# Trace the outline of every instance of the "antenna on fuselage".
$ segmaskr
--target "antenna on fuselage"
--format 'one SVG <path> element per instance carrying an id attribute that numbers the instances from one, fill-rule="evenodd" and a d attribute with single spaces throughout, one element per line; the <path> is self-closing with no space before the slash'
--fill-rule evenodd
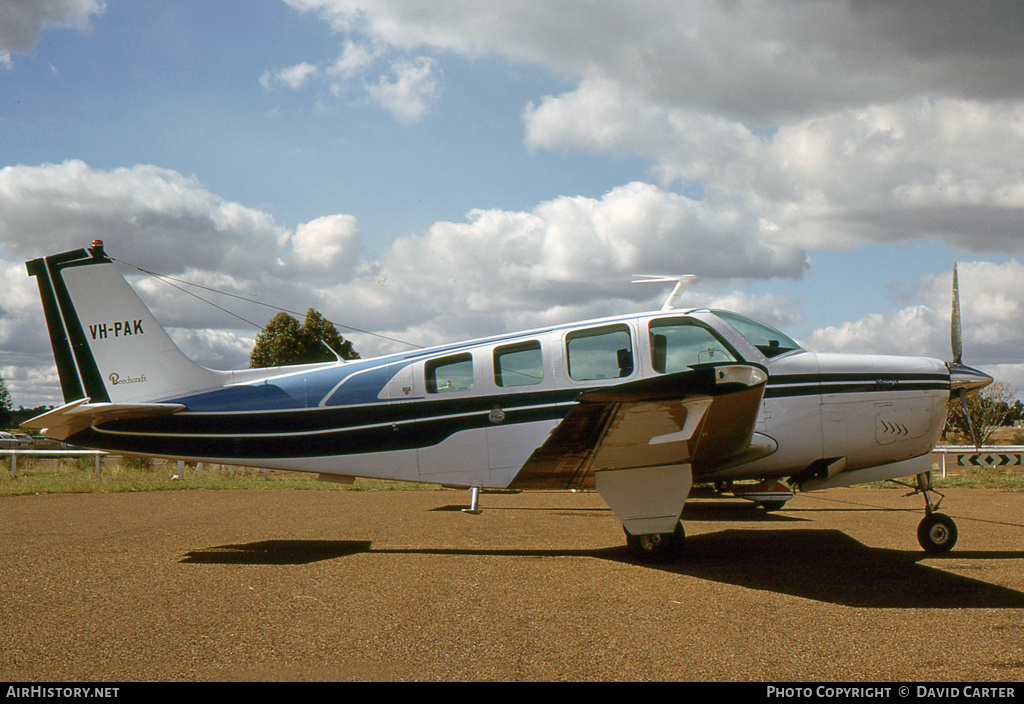
<path id="1" fill-rule="evenodd" d="M 696 275 L 665 276 L 653 275 L 635 275 L 632 283 L 674 283 L 675 286 L 663 305 L 661 310 L 669 310 L 674 309 L 682 292 L 690 282 L 696 278 Z"/>
<path id="2" fill-rule="evenodd" d="M 344 364 L 347 360 L 343 357 L 341 353 L 336 350 L 325 340 L 320 340 L 324 347 L 326 347 L 329 351 L 335 355 L 339 364 Z"/>

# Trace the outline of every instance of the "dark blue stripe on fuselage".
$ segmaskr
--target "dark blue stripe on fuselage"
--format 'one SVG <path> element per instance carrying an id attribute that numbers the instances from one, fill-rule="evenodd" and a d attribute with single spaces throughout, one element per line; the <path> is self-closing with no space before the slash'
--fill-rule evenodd
<path id="1" fill-rule="evenodd" d="M 195 456 L 258 460 L 288 457 L 313 457 L 370 453 L 421 448 L 435 445 L 461 431 L 493 427 L 489 412 L 497 406 L 505 413 L 500 425 L 559 420 L 565 416 L 583 391 L 574 389 L 460 398 L 382 403 L 364 406 L 230 413 L 201 413 L 187 411 L 167 416 L 115 421 L 103 425 L 101 430 L 89 429 L 69 440 L 77 445 L 163 456 Z M 949 390 L 948 377 L 932 374 L 909 374 L 886 378 L 870 374 L 803 374 L 772 377 L 765 391 L 766 398 L 902 391 Z"/>
<path id="2" fill-rule="evenodd" d="M 268 413 L 216 414 L 181 413 L 168 416 L 117 421 L 104 424 L 101 430 L 90 429 L 69 440 L 75 443 L 101 449 L 117 449 L 146 454 L 261 459 L 287 457 L 308 457 L 370 453 L 426 447 L 437 444 L 460 431 L 492 427 L 491 412 L 497 405 L 503 412 L 502 425 L 561 419 L 570 410 L 579 390 L 421 402 L 383 403 L 375 406 Z"/>
<path id="3" fill-rule="evenodd" d="M 949 391 L 949 375 L 924 373 L 916 374 L 911 373 L 898 375 L 886 374 L 857 373 L 801 374 L 770 376 L 765 394 L 765 398 L 781 398 L 814 395 L 828 396 L 839 394 L 866 393 L 882 393 L 936 390 Z"/>

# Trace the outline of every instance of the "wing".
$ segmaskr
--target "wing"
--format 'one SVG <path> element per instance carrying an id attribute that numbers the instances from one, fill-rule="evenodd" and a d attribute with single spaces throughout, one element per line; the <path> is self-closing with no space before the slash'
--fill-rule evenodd
<path id="1" fill-rule="evenodd" d="M 184 404 L 168 403 L 91 403 L 88 397 L 61 406 L 20 424 L 22 428 L 40 430 L 44 436 L 63 441 L 88 428 L 109 421 L 120 419 L 145 417 L 175 413 L 185 408 Z"/>
<path id="2" fill-rule="evenodd" d="M 523 489 L 566 489 L 595 487 L 595 474 L 602 471 L 690 464 L 695 477 L 712 470 L 744 462 L 773 453 L 777 446 L 767 438 L 753 436 L 768 373 L 760 366 L 745 364 L 709 366 L 586 392 L 551 434 L 546 442 L 531 455 L 509 487 Z"/>

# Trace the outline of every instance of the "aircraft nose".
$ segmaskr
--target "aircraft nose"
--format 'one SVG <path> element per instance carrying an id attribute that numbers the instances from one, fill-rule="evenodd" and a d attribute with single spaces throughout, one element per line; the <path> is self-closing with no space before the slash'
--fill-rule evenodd
<path id="1" fill-rule="evenodd" d="M 993 378 L 987 374 L 981 371 L 965 365 L 950 362 L 949 367 L 951 392 L 958 392 L 961 388 L 968 392 L 978 390 L 985 387 L 993 382 Z"/>

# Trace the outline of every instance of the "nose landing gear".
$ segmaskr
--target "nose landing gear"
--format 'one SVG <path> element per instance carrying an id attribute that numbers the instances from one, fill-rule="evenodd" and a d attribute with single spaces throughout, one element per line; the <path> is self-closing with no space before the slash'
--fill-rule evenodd
<path id="1" fill-rule="evenodd" d="M 958 534 L 956 525 L 952 518 L 937 511 L 944 496 L 933 488 L 931 471 L 916 475 L 917 484 L 915 490 L 906 496 L 922 494 L 925 500 L 925 516 L 920 523 L 917 530 L 917 535 L 919 543 L 926 552 L 938 554 L 949 552 L 957 542 Z M 932 492 L 939 497 L 938 501 L 933 502 L 931 496 Z"/>

